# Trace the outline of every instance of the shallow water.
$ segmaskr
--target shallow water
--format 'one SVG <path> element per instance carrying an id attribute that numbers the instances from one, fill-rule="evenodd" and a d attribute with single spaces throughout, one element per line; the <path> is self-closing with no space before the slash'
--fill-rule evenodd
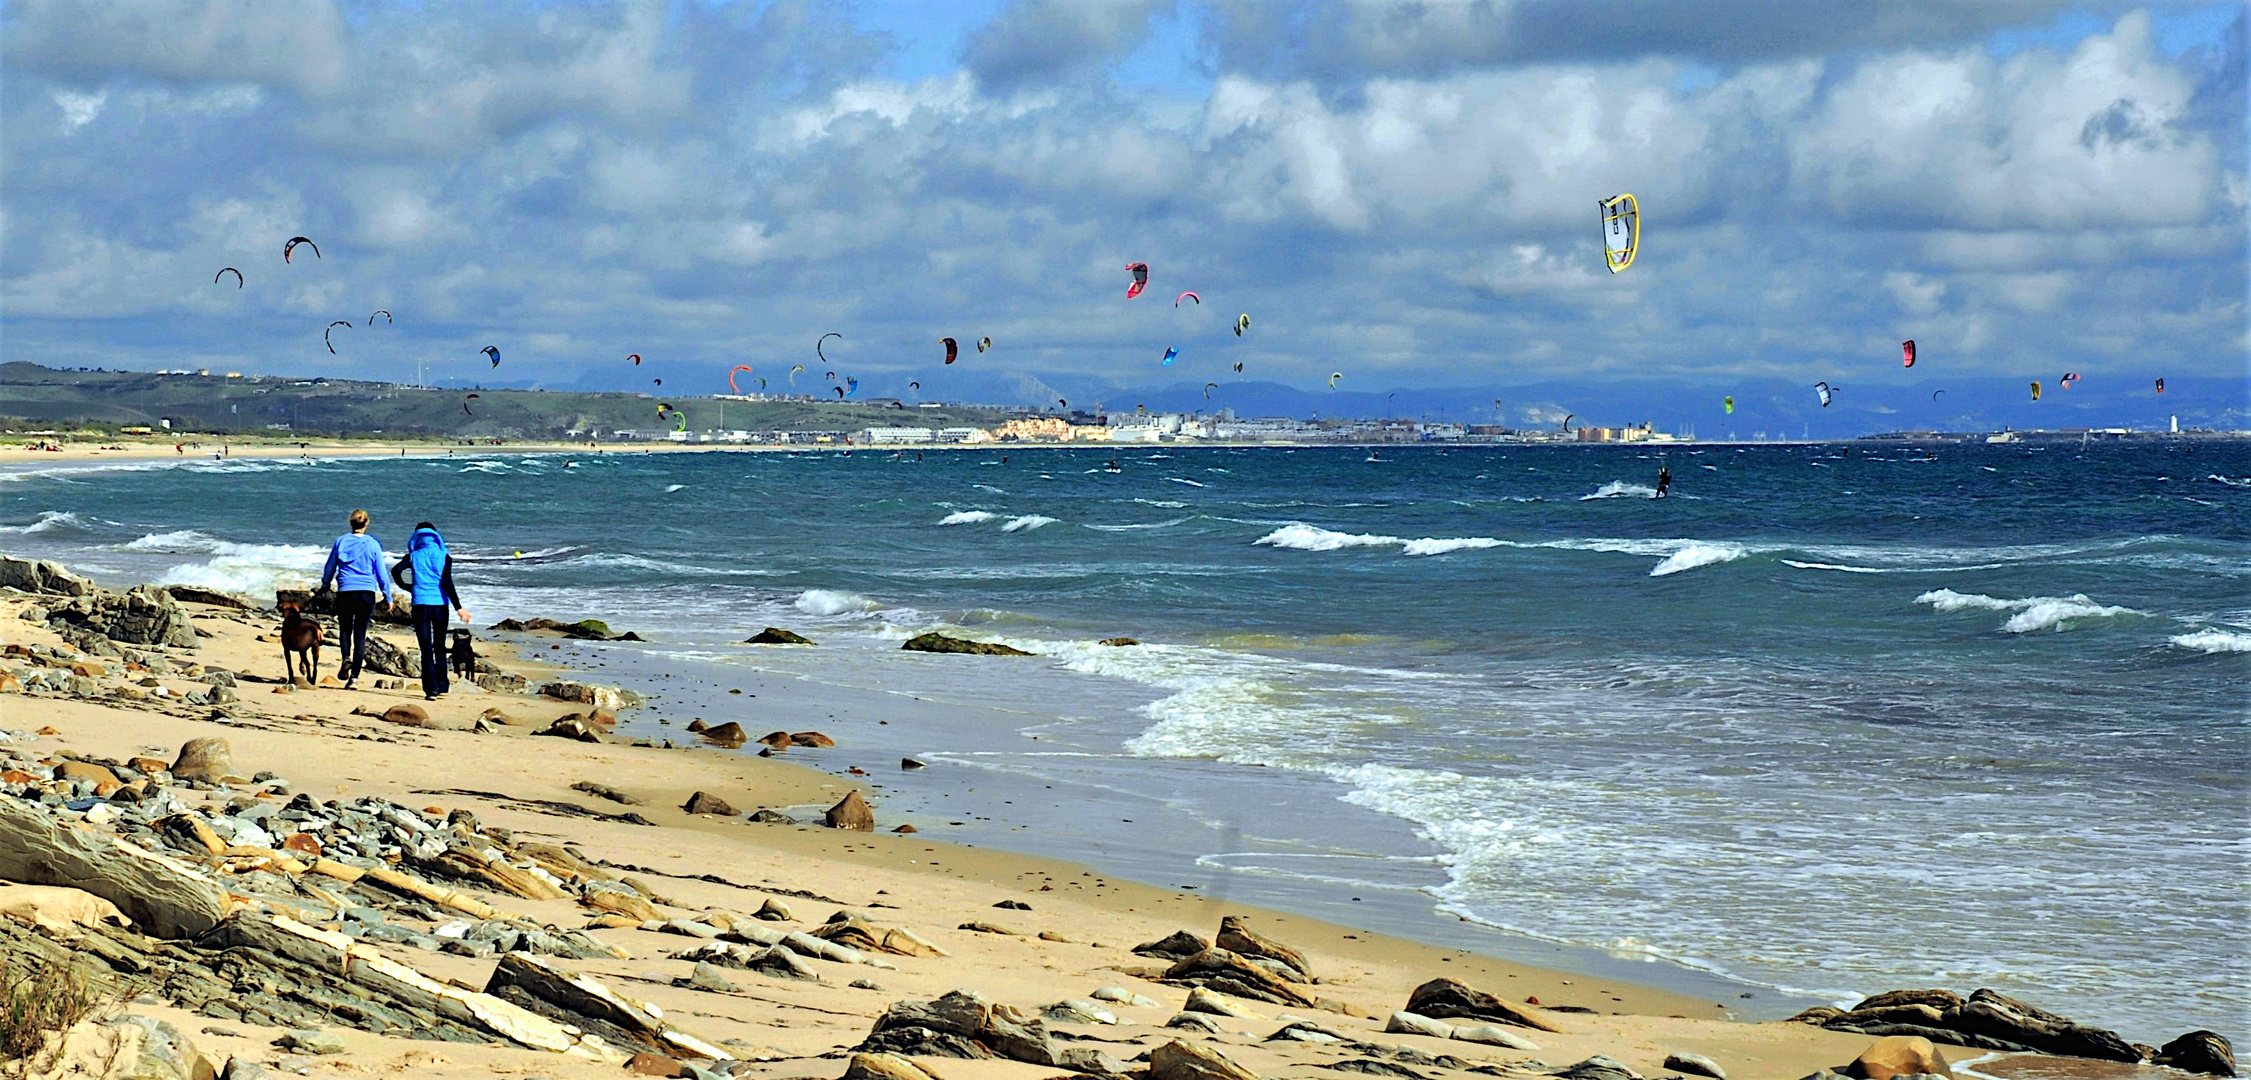
<path id="1" fill-rule="evenodd" d="M 2248 949 L 2246 676 L 2251 676 L 2251 446 L 2176 443 L 2079 449 L 1799 447 L 1398 449 L 1137 450 L 1056 450 L 838 455 L 724 454 L 197 463 L 22 474 L 0 485 L 0 548 L 58 557 L 112 576 L 259 589 L 312 574 L 343 512 L 364 504 L 394 545 L 423 516 L 445 527 L 480 623 L 508 615 L 596 616 L 641 632 L 678 663 L 803 667 L 796 679 L 882 679 L 881 692 L 1009 709 L 977 719 L 953 765 L 1088 789 L 1128 789 L 1164 808 L 1209 874 L 1293 882 L 1308 896 L 1419 889 L 1446 911 L 1543 940 L 1651 957 L 1826 998 L 1909 985 L 1990 986 L 2152 1042 L 2198 1025 L 2243 1035 L 2251 1000 L 2235 976 Z M 1043 654 L 1004 675 L 895 652 L 904 635 L 936 624 L 963 627 Z M 827 651 L 789 660 L 727 644 L 770 622 L 813 633 Z M 1651 497 L 1660 459 L 1674 470 L 1674 497 Z M 1092 644 L 1117 633 L 1156 643 L 1136 650 Z"/>

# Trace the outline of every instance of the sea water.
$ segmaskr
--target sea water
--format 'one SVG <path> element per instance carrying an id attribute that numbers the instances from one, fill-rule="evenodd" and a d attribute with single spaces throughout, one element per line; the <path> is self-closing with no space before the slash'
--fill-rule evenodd
<path id="1" fill-rule="evenodd" d="M 311 579 L 347 510 L 364 505 L 393 549 L 422 518 L 447 533 L 476 616 L 599 617 L 651 639 L 629 659 L 614 646 L 585 654 L 644 681 L 679 674 L 651 715 L 725 708 L 694 690 L 740 674 L 824 682 L 871 711 L 897 706 L 899 744 L 992 779 L 938 794 L 891 783 L 885 802 L 983 842 L 1077 855 L 1165 883 L 1261 881 L 1243 895 L 1338 902 L 1383 890 L 1412 892 L 1448 918 L 1835 1000 L 1903 986 L 1993 987 L 2149 1042 L 2198 1026 L 2246 1036 L 2251 861 L 2251 443 L 2171 442 L 2090 446 L 1473 447 L 1356 449 L 996 448 L 938 452 L 608 454 L 164 462 L 21 470 L 0 483 L 0 550 L 56 558 L 115 582 L 149 579 L 259 592 Z M 947 627 L 1039 652 L 1032 662 L 900 654 L 903 637 Z M 1147 816 L 1028 811 L 1021 795 L 1083 792 L 1078 808 L 1141 799 Z M 792 654 L 731 644 L 770 623 L 823 641 Z"/>

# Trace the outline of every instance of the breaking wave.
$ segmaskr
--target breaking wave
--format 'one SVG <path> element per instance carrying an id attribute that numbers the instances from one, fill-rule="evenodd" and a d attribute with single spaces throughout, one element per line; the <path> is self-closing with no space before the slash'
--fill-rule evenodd
<path id="1" fill-rule="evenodd" d="M 2018 634 L 2053 628 L 2058 630 L 2067 629 L 2066 623 L 2081 620 L 2129 615 L 2143 616 L 2148 613 L 2121 606 L 2099 604 L 2081 593 L 2066 597 L 2037 597 L 2005 599 L 1979 594 L 1966 594 L 1947 589 L 1925 591 L 1914 602 L 1930 605 L 1937 612 L 1969 610 L 2011 611 L 2016 613 L 2000 625 L 2004 632 Z"/>
<path id="2" fill-rule="evenodd" d="M 1594 492 L 1580 497 L 1580 501 L 1614 498 L 1641 498 L 1654 499 L 1658 497 L 1654 488 L 1624 481 L 1612 481 L 1603 485 Z"/>
<path id="3" fill-rule="evenodd" d="M 1003 531 L 1010 532 L 1026 531 L 1036 529 L 1054 523 L 1059 519 L 1036 514 L 1029 514 L 1011 518 L 1002 525 Z"/>
<path id="4" fill-rule="evenodd" d="M 2211 654 L 2251 652 L 2251 633 L 2208 628 L 2185 634 L 2169 637 L 2169 643 L 2176 647 Z"/>
<path id="5" fill-rule="evenodd" d="M 818 589 L 810 589 L 801 593 L 792 604 L 797 610 L 814 616 L 830 616 L 879 610 L 882 606 L 876 601 L 863 595 L 847 591 Z"/>
<path id="6" fill-rule="evenodd" d="M 947 526 L 983 523 L 994 519 L 996 515 L 991 512 L 978 510 L 952 512 L 939 520 L 938 525 Z"/>
<path id="7" fill-rule="evenodd" d="M 1736 560 L 1750 553 L 1747 549 L 1738 545 L 1722 544 L 1691 543 L 1667 557 L 1650 571 L 1650 577 L 1665 576 L 1704 566 Z"/>

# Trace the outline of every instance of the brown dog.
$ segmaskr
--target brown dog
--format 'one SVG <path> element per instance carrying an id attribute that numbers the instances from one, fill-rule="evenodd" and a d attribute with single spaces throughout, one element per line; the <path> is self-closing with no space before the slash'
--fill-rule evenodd
<path id="1" fill-rule="evenodd" d="M 317 685 L 320 649 L 324 632 L 319 623 L 300 613 L 296 604 L 287 602 L 279 607 L 283 614 L 283 622 L 280 632 L 285 668 L 285 682 L 295 684 L 298 680 L 296 662 L 302 661 L 304 686 Z"/>

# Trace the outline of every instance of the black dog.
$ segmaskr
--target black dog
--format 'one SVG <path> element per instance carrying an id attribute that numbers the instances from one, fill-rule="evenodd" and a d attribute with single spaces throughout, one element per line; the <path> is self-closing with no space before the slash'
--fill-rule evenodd
<path id="1" fill-rule="evenodd" d="M 322 643 L 323 631 L 319 623 L 301 613 L 296 603 L 286 603 L 279 607 L 284 617 L 279 636 L 282 645 L 285 667 L 285 682 L 293 684 L 298 681 L 297 663 L 303 664 L 303 685 L 312 686 L 317 684 L 320 647 Z"/>
<path id="2" fill-rule="evenodd" d="M 471 631 L 466 629 L 456 629 L 451 632 L 452 643 L 449 650 L 451 671 L 453 675 L 466 679 L 472 678 L 476 672 L 477 657 L 473 649 Z"/>

